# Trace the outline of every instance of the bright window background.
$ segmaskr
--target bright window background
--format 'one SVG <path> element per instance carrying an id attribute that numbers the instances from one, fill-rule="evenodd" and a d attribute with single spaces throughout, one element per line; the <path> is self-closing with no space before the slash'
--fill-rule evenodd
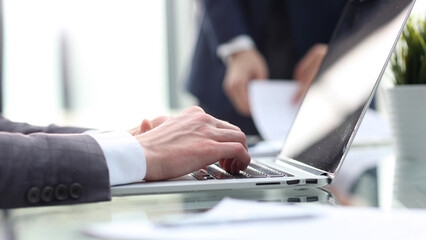
<path id="1" fill-rule="evenodd" d="M 183 85 L 186 78 L 198 28 L 196 0 L 3 0 L 4 8 L 4 90 L 4 113 L 9 119 L 43 125 L 51 123 L 68 124 L 106 129 L 126 129 L 140 123 L 143 118 L 152 118 L 159 115 L 172 114 L 185 107 L 196 103 L 185 90 Z M 426 1 L 418 0 L 413 13 L 417 15 L 425 15 Z M 64 100 L 64 66 L 69 84 L 67 101 Z M 390 80 L 384 79 L 382 87 L 391 85 Z M 66 102 L 70 108 L 64 108 Z"/>
<path id="2" fill-rule="evenodd" d="M 16 121 L 28 121 L 32 123 L 44 125 L 54 122 L 61 124 L 71 124 L 110 129 L 127 129 L 139 123 L 144 118 L 149 118 L 168 113 L 168 85 L 166 7 L 166 1 L 161 0 L 4 0 L 5 48 L 4 71 L 5 115 Z M 69 87 L 69 110 L 64 109 L 63 72 L 65 66 L 68 73 Z M 67 60 L 63 61 L 64 52 Z"/>

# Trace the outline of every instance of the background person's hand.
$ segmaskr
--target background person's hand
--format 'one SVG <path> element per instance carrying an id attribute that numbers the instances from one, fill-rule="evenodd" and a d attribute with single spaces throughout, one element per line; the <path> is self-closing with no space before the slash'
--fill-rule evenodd
<path id="1" fill-rule="evenodd" d="M 234 107 L 240 114 L 248 116 L 250 115 L 250 109 L 248 95 L 248 85 L 249 81 L 254 79 L 259 80 L 268 79 L 268 71 L 265 59 L 256 49 L 249 49 L 251 50 L 246 50 L 233 54 L 228 60 L 226 73 L 223 85 L 225 93 L 231 101 Z"/>
<path id="2" fill-rule="evenodd" d="M 299 82 L 299 88 L 292 101 L 295 103 L 300 102 L 303 97 L 317 74 L 321 64 L 327 52 L 328 48 L 327 44 L 317 44 L 310 48 L 310 49 L 305 55 L 299 62 L 296 66 L 294 71 L 293 78 Z"/>
<path id="3" fill-rule="evenodd" d="M 237 127 L 224 121 L 219 120 L 207 114 L 200 107 L 192 107 L 185 110 L 177 116 L 168 118 L 159 125 L 144 133 L 135 136 L 143 148 L 146 157 L 147 169 L 145 180 L 160 180 L 178 177 L 192 172 L 219 161 L 221 165 L 226 171 L 236 173 L 240 170 L 245 170 L 250 162 L 250 157 L 247 151 L 246 137 L 242 131 Z"/>

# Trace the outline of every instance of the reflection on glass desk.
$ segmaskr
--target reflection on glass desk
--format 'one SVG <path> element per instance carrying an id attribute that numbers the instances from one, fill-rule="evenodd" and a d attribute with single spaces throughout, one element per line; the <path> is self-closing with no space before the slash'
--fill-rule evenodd
<path id="1" fill-rule="evenodd" d="M 351 149 L 341 171 L 332 185 L 333 191 L 338 197 L 342 205 L 369 206 L 378 207 L 386 209 L 393 208 L 426 208 L 426 155 L 424 160 L 403 159 L 399 159 L 395 155 L 394 150 L 391 145 L 356 148 Z"/>
<path id="2" fill-rule="evenodd" d="M 388 208 L 394 208 L 398 207 L 409 208 L 426 208 L 426 155 L 424 159 L 419 160 L 409 159 L 403 159 L 393 156 L 380 163 L 377 167 L 377 171 L 379 191 L 379 196 L 381 196 L 381 206 Z"/>
<path id="3" fill-rule="evenodd" d="M 352 147 L 341 170 L 332 185 L 326 188 L 282 189 L 277 188 L 249 190 L 233 190 L 167 194 L 160 194 L 120 197 L 114 197 L 111 202 L 65 206 L 16 209 L 9 211 L 9 221 L 12 225 L 17 239 L 91 239 L 80 232 L 83 228 L 93 223 L 139 220 L 159 221 L 170 215 L 178 215 L 201 212 L 213 207 L 221 200 L 226 197 L 259 201 L 278 202 L 284 204 L 322 204 L 334 206 L 368 206 L 384 208 L 426 208 L 426 173 L 426 161 L 395 160 L 392 146 L 387 145 Z"/>
<path id="4" fill-rule="evenodd" d="M 166 194 L 120 197 L 114 197 L 111 202 L 66 206 L 31 208 L 19 209 L 11 210 L 9 220 L 13 225 L 17 239 L 91 239 L 80 232 L 87 225 L 99 222 L 127 221 L 131 219 L 157 221 L 171 215 L 179 215 L 189 213 L 201 212 L 211 208 L 224 198 L 229 197 L 239 199 L 247 199 L 259 201 L 278 202 L 285 204 L 315 204 L 338 205 L 336 198 L 330 191 L 320 188 L 307 188 L 303 189 L 278 189 L 236 190 L 199 192 L 176 194 Z"/>

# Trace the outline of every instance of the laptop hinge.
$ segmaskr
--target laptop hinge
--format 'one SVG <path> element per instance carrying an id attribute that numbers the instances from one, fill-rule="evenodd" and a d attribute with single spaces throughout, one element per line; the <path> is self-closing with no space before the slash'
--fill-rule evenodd
<path id="1" fill-rule="evenodd" d="M 334 179 L 334 174 L 321 170 L 295 160 L 288 158 L 287 160 L 281 157 L 276 160 L 282 162 L 298 168 L 302 170 L 310 173 L 314 175 L 322 176 L 326 176 L 331 179 Z"/>

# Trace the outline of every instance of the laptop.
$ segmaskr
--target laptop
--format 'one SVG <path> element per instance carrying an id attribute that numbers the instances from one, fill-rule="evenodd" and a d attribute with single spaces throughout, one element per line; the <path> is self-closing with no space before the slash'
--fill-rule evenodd
<path id="1" fill-rule="evenodd" d="M 371 102 L 392 53 L 403 28 L 414 5 L 415 0 L 349 0 L 335 30 L 326 55 L 315 79 L 308 90 L 301 104 L 295 119 L 279 155 L 275 157 L 253 158 L 248 168 L 235 175 L 228 173 L 215 164 L 185 176 L 167 181 L 149 182 L 144 182 L 112 187 L 112 196 L 143 194 L 242 189 L 313 186 L 323 186 L 331 183 L 338 172 L 360 125 L 362 119 Z"/>

